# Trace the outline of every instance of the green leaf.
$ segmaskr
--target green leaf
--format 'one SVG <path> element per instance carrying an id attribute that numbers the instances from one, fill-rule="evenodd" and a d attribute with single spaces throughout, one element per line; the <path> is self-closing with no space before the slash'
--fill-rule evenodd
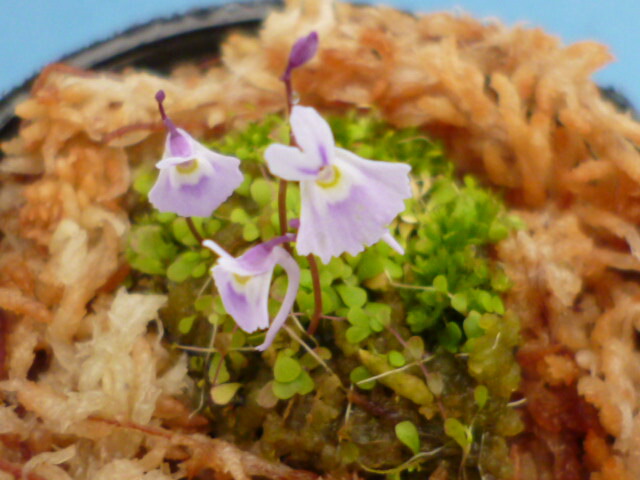
<path id="1" fill-rule="evenodd" d="M 315 384 L 312 378 L 307 372 L 303 370 L 300 376 L 296 381 L 298 384 L 298 394 L 305 395 L 310 393 L 315 389 Z"/>
<path id="2" fill-rule="evenodd" d="M 181 319 L 178 323 L 178 329 L 180 333 L 184 335 L 188 334 L 191 330 L 195 319 L 196 319 L 196 315 L 190 315 L 192 316 L 185 317 Z"/>
<path id="3" fill-rule="evenodd" d="M 433 287 L 438 291 L 443 293 L 447 293 L 448 291 L 448 282 L 446 277 L 442 275 L 437 275 L 439 276 L 436 276 L 433 282 Z"/>
<path id="4" fill-rule="evenodd" d="M 273 381 L 273 392 L 276 397 L 285 400 L 290 398 L 297 393 L 303 395 L 310 393 L 315 387 L 314 381 L 306 371 L 302 370 L 299 376 L 292 382 L 286 382 Z"/>
<path id="5" fill-rule="evenodd" d="M 188 246 L 196 246 L 199 244 L 197 239 L 194 236 L 185 218 L 179 217 L 174 220 L 171 225 L 172 233 L 176 240 L 183 245 Z M 202 235 L 202 220 L 191 219 L 198 230 Z"/>
<path id="6" fill-rule="evenodd" d="M 366 326 L 353 326 L 348 328 L 345 334 L 346 338 L 349 343 L 356 344 L 366 339 L 372 332 L 368 325 Z"/>
<path id="7" fill-rule="evenodd" d="M 241 330 L 238 329 L 232 334 L 230 347 L 235 349 L 243 347 L 246 343 L 247 339 L 247 337 L 246 333 Z"/>
<path id="8" fill-rule="evenodd" d="M 332 288 L 324 288 L 321 290 L 322 306 L 322 313 L 326 315 L 330 315 L 334 313 L 336 309 L 339 304 L 339 300 L 337 296 Z M 315 305 L 315 299 L 314 302 Z"/>
<path id="9" fill-rule="evenodd" d="M 489 228 L 488 236 L 490 241 L 495 243 L 504 239 L 508 237 L 509 233 L 509 227 L 503 223 L 500 219 L 495 219 L 491 224 Z"/>
<path id="10" fill-rule="evenodd" d="M 388 258 L 383 260 L 384 270 L 389 277 L 393 279 L 397 279 L 402 277 L 403 273 L 402 266 L 396 263 L 392 260 Z"/>
<path id="11" fill-rule="evenodd" d="M 160 260 L 168 259 L 174 256 L 176 252 L 176 247 L 165 238 L 162 227 L 155 225 L 141 225 L 133 228 L 129 240 L 129 246 L 132 251 L 139 255 Z"/>
<path id="12" fill-rule="evenodd" d="M 463 327 L 465 334 L 468 338 L 475 338 L 484 335 L 485 331 L 480 325 L 480 320 L 482 316 L 480 313 L 474 310 L 470 312 L 463 322 Z"/>
<path id="13" fill-rule="evenodd" d="M 295 395 L 298 391 L 299 386 L 292 382 L 285 383 L 274 381 L 272 385 L 272 389 L 273 393 L 278 399 L 285 400 L 289 399 Z"/>
<path id="14" fill-rule="evenodd" d="M 260 234 L 258 227 L 253 223 L 246 223 L 243 228 L 243 239 L 248 242 L 251 242 L 259 238 Z"/>
<path id="15" fill-rule="evenodd" d="M 278 356 L 274 366 L 274 377 L 278 382 L 285 383 L 294 381 L 300 374 L 302 370 L 300 364 L 296 359 L 280 354 Z"/>
<path id="16" fill-rule="evenodd" d="M 224 383 L 213 386 L 210 391 L 210 395 L 213 402 L 218 405 L 225 405 L 229 403 L 233 398 L 239 389 L 242 385 L 241 383 Z"/>
<path id="17" fill-rule="evenodd" d="M 417 336 L 413 336 L 408 339 L 406 343 L 407 343 L 406 347 L 408 355 L 415 361 L 422 359 L 424 355 L 425 351 L 424 341 L 421 337 Z"/>
<path id="18" fill-rule="evenodd" d="M 164 275 L 166 271 L 166 268 L 163 262 L 159 259 L 142 256 L 131 255 L 129 258 L 129 262 L 132 268 L 143 273 L 151 275 Z"/>
<path id="19" fill-rule="evenodd" d="M 349 310 L 347 315 L 347 319 L 351 325 L 355 326 L 366 327 L 368 328 L 369 324 L 369 317 L 367 313 L 363 309 L 358 307 L 354 307 Z"/>
<path id="20" fill-rule="evenodd" d="M 241 208 L 236 208 L 234 209 L 233 209 L 230 215 L 230 219 L 233 223 L 244 224 L 249 222 L 250 221 L 249 216 L 245 210 Z"/>
<path id="21" fill-rule="evenodd" d="M 391 307 L 386 304 L 374 302 L 368 302 L 365 308 L 365 313 L 369 316 L 370 320 L 370 325 L 373 329 L 374 322 L 378 323 L 383 327 L 389 325 L 391 318 Z"/>
<path id="22" fill-rule="evenodd" d="M 387 354 L 389 364 L 393 367 L 399 368 L 404 366 L 406 364 L 406 360 L 403 354 L 397 351 L 393 350 Z"/>
<path id="23" fill-rule="evenodd" d="M 202 262 L 196 265 L 195 265 L 190 275 L 194 278 L 200 278 L 204 276 L 207 272 L 208 270 L 208 266 L 206 262 Z"/>
<path id="24" fill-rule="evenodd" d="M 467 310 L 468 302 L 466 293 L 457 293 L 452 296 L 451 301 L 451 306 L 457 311 L 462 314 L 466 314 Z"/>
<path id="25" fill-rule="evenodd" d="M 365 390 L 370 390 L 374 388 L 377 382 L 374 380 L 363 382 L 362 381 L 367 379 L 373 377 L 373 375 L 366 367 L 362 366 L 358 366 L 351 371 L 350 376 L 350 381 L 359 388 Z"/>
<path id="26" fill-rule="evenodd" d="M 458 197 L 459 193 L 457 188 L 451 180 L 441 180 L 435 184 L 430 193 L 430 199 L 429 204 L 433 207 L 443 205 L 451 202 Z"/>
<path id="27" fill-rule="evenodd" d="M 213 383 L 219 384 L 228 382 L 230 379 L 230 375 L 226 365 L 226 363 L 222 357 L 219 353 L 215 353 L 210 364 L 208 373 L 210 381 Z"/>
<path id="28" fill-rule="evenodd" d="M 448 322 L 445 326 L 445 328 L 439 332 L 438 339 L 439 343 L 452 352 L 456 352 L 459 344 L 462 338 L 462 331 L 456 322 Z"/>
<path id="29" fill-rule="evenodd" d="M 133 188 L 136 192 L 145 197 L 147 196 L 154 184 L 157 177 L 157 172 L 152 168 L 146 167 L 141 168 L 134 174 L 135 176 L 133 183 Z"/>
<path id="30" fill-rule="evenodd" d="M 474 390 L 474 399 L 477 406 L 481 409 L 485 406 L 488 399 L 489 392 L 487 387 L 483 385 L 478 385 Z"/>
<path id="31" fill-rule="evenodd" d="M 156 212 L 155 216 L 158 221 L 159 222 L 165 224 L 171 223 L 178 216 L 174 213 L 170 212 Z"/>
<path id="32" fill-rule="evenodd" d="M 368 249 L 363 253 L 357 266 L 357 275 L 359 280 L 362 281 L 372 278 L 384 272 L 385 268 L 384 260 L 380 257 L 376 251 L 372 249 Z"/>
<path id="33" fill-rule="evenodd" d="M 222 226 L 222 222 L 220 220 L 211 218 L 212 219 L 207 219 L 203 226 L 205 233 L 205 237 L 212 237 L 219 231 Z"/>
<path id="34" fill-rule="evenodd" d="M 207 312 L 212 311 L 213 307 L 213 303 L 214 299 L 212 295 L 203 295 L 195 300 L 194 304 L 194 308 L 199 312 Z"/>
<path id="35" fill-rule="evenodd" d="M 196 252 L 188 251 L 179 255 L 168 268 L 166 274 L 168 279 L 174 282 L 179 283 L 184 281 L 191 276 L 194 269 L 201 261 L 199 254 Z"/>
<path id="36" fill-rule="evenodd" d="M 367 292 L 363 289 L 359 287 L 355 287 L 347 285 L 338 285 L 337 290 L 345 305 L 351 308 L 356 308 L 364 306 L 367 300 Z"/>
<path id="37" fill-rule="evenodd" d="M 274 185 L 267 180 L 262 178 L 258 178 L 251 183 L 250 194 L 254 201 L 261 207 L 266 206 L 270 204 L 274 194 Z"/>
<path id="38" fill-rule="evenodd" d="M 412 422 L 407 420 L 399 423 L 395 425 L 395 431 L 397 438 L 415 454 L 417 454 L 420 450 L 420 439 L 418 431 L 416 426 Z"/>
<path id="39" fill-rule="evenodd" d="M 498 314 L 503 315 L 505 312 L 504 305 L 499 295 L 494 295 L 491 300 L 492 306 L 492 311 Z"/>
<path id="40" fill-rule="evenodd" d="M 432 315 L 428 315 L 424 310 L 414 310 L 408 313 L 407 322 L 413 332 L 420 332 L 426 329 L 431 328 L 435 325 L 437 321 L 436 317 Z"/>
<path id="41" fill-rule="evenodd" d="M 493 303 L 492 296 L 488 291 L 482 290 L 476 291 L 476 300 L 479 305 L 487 312 L 493 312 L 493 307 L 494 307 Z"/>
<path id="42" fill-rule="evenodd" d="M 472 443 L 473 438 L 470 429 L 464 425 L 459 420 L 450 417 L 446 419 L 444 425 L 445 433 L 455 441 L 464 451 L 468 451 Z"/>
<path id="43" fill-rule="evenodd" d="M 298 292 L 296 297 L 296 301 L 301 312 L 310 315 L 314 312 L 314 294 L 307 292 L 301 288 Z"/>

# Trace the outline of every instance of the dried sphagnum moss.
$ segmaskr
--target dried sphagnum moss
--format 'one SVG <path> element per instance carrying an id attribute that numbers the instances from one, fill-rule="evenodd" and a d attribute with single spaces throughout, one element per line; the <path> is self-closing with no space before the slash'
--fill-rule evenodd
<path id="1" fill-rule="evenodd" d="M 462 170 L 481 174 L 497 187 L 504 187 L 513 206 L 526 208 L 530 229 L 505 242 L 497 252 L 516 283 L 506 303 L 521 315 L 526 343 L 520 354 L 534 433 L 511 449 L 521 478 L 591 474 L 594 479 L 637 478 L 640 474 L 637 351 L 633 338 L 637 330 L 638 285 L 633 277 L 619 272 L 639 270 L 634 231 L 640 219 L 638 201 L 640 126 L 601 98 L 589 75 L 610 59 L 605 48 L 589 41 L 567 47 L 542 31 L 480 23 L 468 17 L 438 14 L 413 17 L 384 7 L 371 8 L 321 2 L 291 2 L 285 11 L 271 14 L 258 38 L 236 35 L 225 42 L 222 65 L 203 71 L 191 66 L 178 70 L 171 81 L 139 73 L 105 77 L 58 66 L 48 68 L 17 113 L 24 120 L 19 139 L 4 145 L 0 207 L 2 220 L 0 305 L 5 311 L 1 319 L 0 376 L 11 379 L 3 384 L 3 415 L 2 468 L 25 468 L 26 452 L 43 462 L 31 472 L 48 478 L 94 478 L 125 471 L 134 478 L 161 478 L 175 474 L 158 468 L 163 457 L 180 463 L 186 449 L 194 456 L 182 464 L 191 474 L 209 466 L 238 479 L 257 473 L 274 478 L 292 475 L 282 468 L 264 464 L 223 444 L 175 433 L 180 428 L 194 429 L 185 411 L 174 404 L 169 413 L 157 404 L 150 423 L 172 426 L 174 432 L 126 423 L 130 418 L 73 421 L 67 428 L 88 432 L 70 460 L 45 456 L 80 435 L 60 437 L 39 406 L 74 400 L 88 406 L 72 379 L 79 341 L 93 342 L 92 321 L 108 313 L 114 300 L 114 289 L 126 275 L 122 238 L 128 226 L 121 198 L 129 178 L 129 165 L 158 156 L 160 145 L 153 95 L 160 87 L 166 91 L 175 121 L 199 136 L 218 127 L 231 128 L 284 108 L 279 76 L 293 40 L 315 28 L 322 39 L 318 57 L 293 80 L 303 103 L 337 111 L 345 106 L 374 107 L 394 126 L 418 126 L 443 141 Z M 78 252 L 96 260 L 92 268 L 83 268 L 78 293 L 68 287 L 48 250 L 64 219 L 86 232 L 86 249 Z M 91 453 L 102 439 L 142 438 L 147 456 L 133 460 L 113 460 L 118 452 L 117 441 L 106 440 L 101 455 Z M 135 340 L 147 345 L 156 364 L 171 361 L 161 347 L 143 331 Z M 12 413 L 16 399 L 24 399 L 25 414 Z M 170 388 L 149 374 L 153 388 Z M 28 181 L 14 173 L 39 174 Z M 52 365 L 71 364 L 71 373 Z"/>

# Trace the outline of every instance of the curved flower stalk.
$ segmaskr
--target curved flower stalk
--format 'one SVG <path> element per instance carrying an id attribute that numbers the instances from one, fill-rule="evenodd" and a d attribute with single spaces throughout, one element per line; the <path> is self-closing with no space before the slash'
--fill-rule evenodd
<path id="1" fill-rule="evenodd" d="M 404 208 L 404 200 L 411 196 L 409 176 L 410 167 L 405 164 L 368 160 L 335 146 L 334 137 L 327 122 L 311 107 L 294 106 L 292 112 L 290 122 L 297 146 L 273 144 L 265 150 L 265 157 L 271 173 L 286 180 L 299 181 L 301 188 L 301 204 L 300 227 L 297 235 L 296 246 L 299 255 L 316 254 L 326 265 L 332 257 L 346 252 L 354 255 L 382 239 L 401 252 L 401 246 L 389 235 L 388 226 Z"/>
<path id="2" fill-rule="evenodd" d="M 269 347 L 292 309 L 300 282 L 300 268 L 293 258 L 280 245 L 291 240 L 295 237 L 289 234 L 271 240 L 251 248 L 238 258 L 234 258 L 212 240 L 204 240 L 203 245 L 215 252 L 220 257 L 211 270 L 213 278 L 225 308 L 242 330 L 248 333 L 268 328 L 265 340 L 256 350 L 263 351 Z M 268 302 L 270 286 L 275 265 L 281 265 L 287 274 L 288 280 L 287 291 L 277 314 L 269 326 Z"/>
<path id="3" fill-rule="evenodd" d="M 219 154 L 208 149 L 194 139 L 185 131 L 176 127 L 166 114 L 163 107 L 165 95 L 163 91 L 159 91 L 156 96 L 161 114 L 168 131 L 163 158 L 155 165 L 160 171 L 157 180 L 149 194 L 149 200 L 160 212 L 172 212 L 185 217 L 208 217 L 224 202 L 243 181 L 243 176 L 239 169 L 240 162 L 237 158 Z"/>

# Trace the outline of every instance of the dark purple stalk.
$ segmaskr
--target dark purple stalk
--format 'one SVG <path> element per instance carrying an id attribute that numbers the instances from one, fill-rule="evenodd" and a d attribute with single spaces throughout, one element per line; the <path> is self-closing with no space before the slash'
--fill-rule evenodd
<path id="1" fill-rule="evenodd" d="M 204 240 L 204 239 L 200 234 L 197 229 L 191 217 L 185 217 L 186 222 L 192 234 L 199 244 L 201 245 Z"/>

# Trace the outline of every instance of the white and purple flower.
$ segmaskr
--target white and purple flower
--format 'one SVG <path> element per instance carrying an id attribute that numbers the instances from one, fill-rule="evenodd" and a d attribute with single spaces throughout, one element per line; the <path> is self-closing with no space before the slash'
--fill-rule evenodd
<path id="1" fill-rule="evenodd" d="M 149 200 L 160 212 L 172 212 L 185 217 L 207 217 L 224 202 L 243 181 L 243 176 L 239 169 L 240 162 L 237 158 L 219 154 L 208 149 L 194 139 L 185 131 L 179 128 L 166 116 L 163 106 L 165 95 L 163 91 L 159 91 L 156 96 L 162 117 L 168 132 L 163 158 L 155 165 L 160 171 L 157 180 L 149 194 Z"/>
<path id="2" fill-rule="evenodd" d="M 290 254 L 280 245 L 293 239 L 293 235 L 285 235 L 263 243 L 251 248 L 238 258 L 234 258 L 213 241 L 207 239 L 202 243 L 220 256 L 211 271 L 215 283 L 225 308 L 242 330 L 248 333 L 263 329 L 268 329 L 264 342 L 256 348 L 261 352 L 269 347 L 291 311 L 296 297 L 300 279 L 300 268 Z M 274 269 L 279 264 L 286 272 L 288 279 L 287 290 L 279 310 L 270 325 L 268 309 L 269 292 Z"/>
<path id="3" fill-rule="evenodd" d="M 402 253 L 401 246 L 389 235 L 388 227 L 397 215 L 404 210 L 404 200 L 411 196 L 409 176 L 410 167 L 405 164 L 364 159 L 346 150 L 336 147 L 330 127 L 314 108 L 295 106 L 292 110 L 290 121 L 293 135 L 298 147 L 275 144 L 270 145 L 265 152 L 265 158 L 271 173 L 286 180 L 299 181 L 301 189 L 301 204 L 300 227 L 297 235 L 296 246 L 299 255 L 316 254 L 326 265 L 332 257 L 346 252 L 354 255 L 382 239 Z"/>

